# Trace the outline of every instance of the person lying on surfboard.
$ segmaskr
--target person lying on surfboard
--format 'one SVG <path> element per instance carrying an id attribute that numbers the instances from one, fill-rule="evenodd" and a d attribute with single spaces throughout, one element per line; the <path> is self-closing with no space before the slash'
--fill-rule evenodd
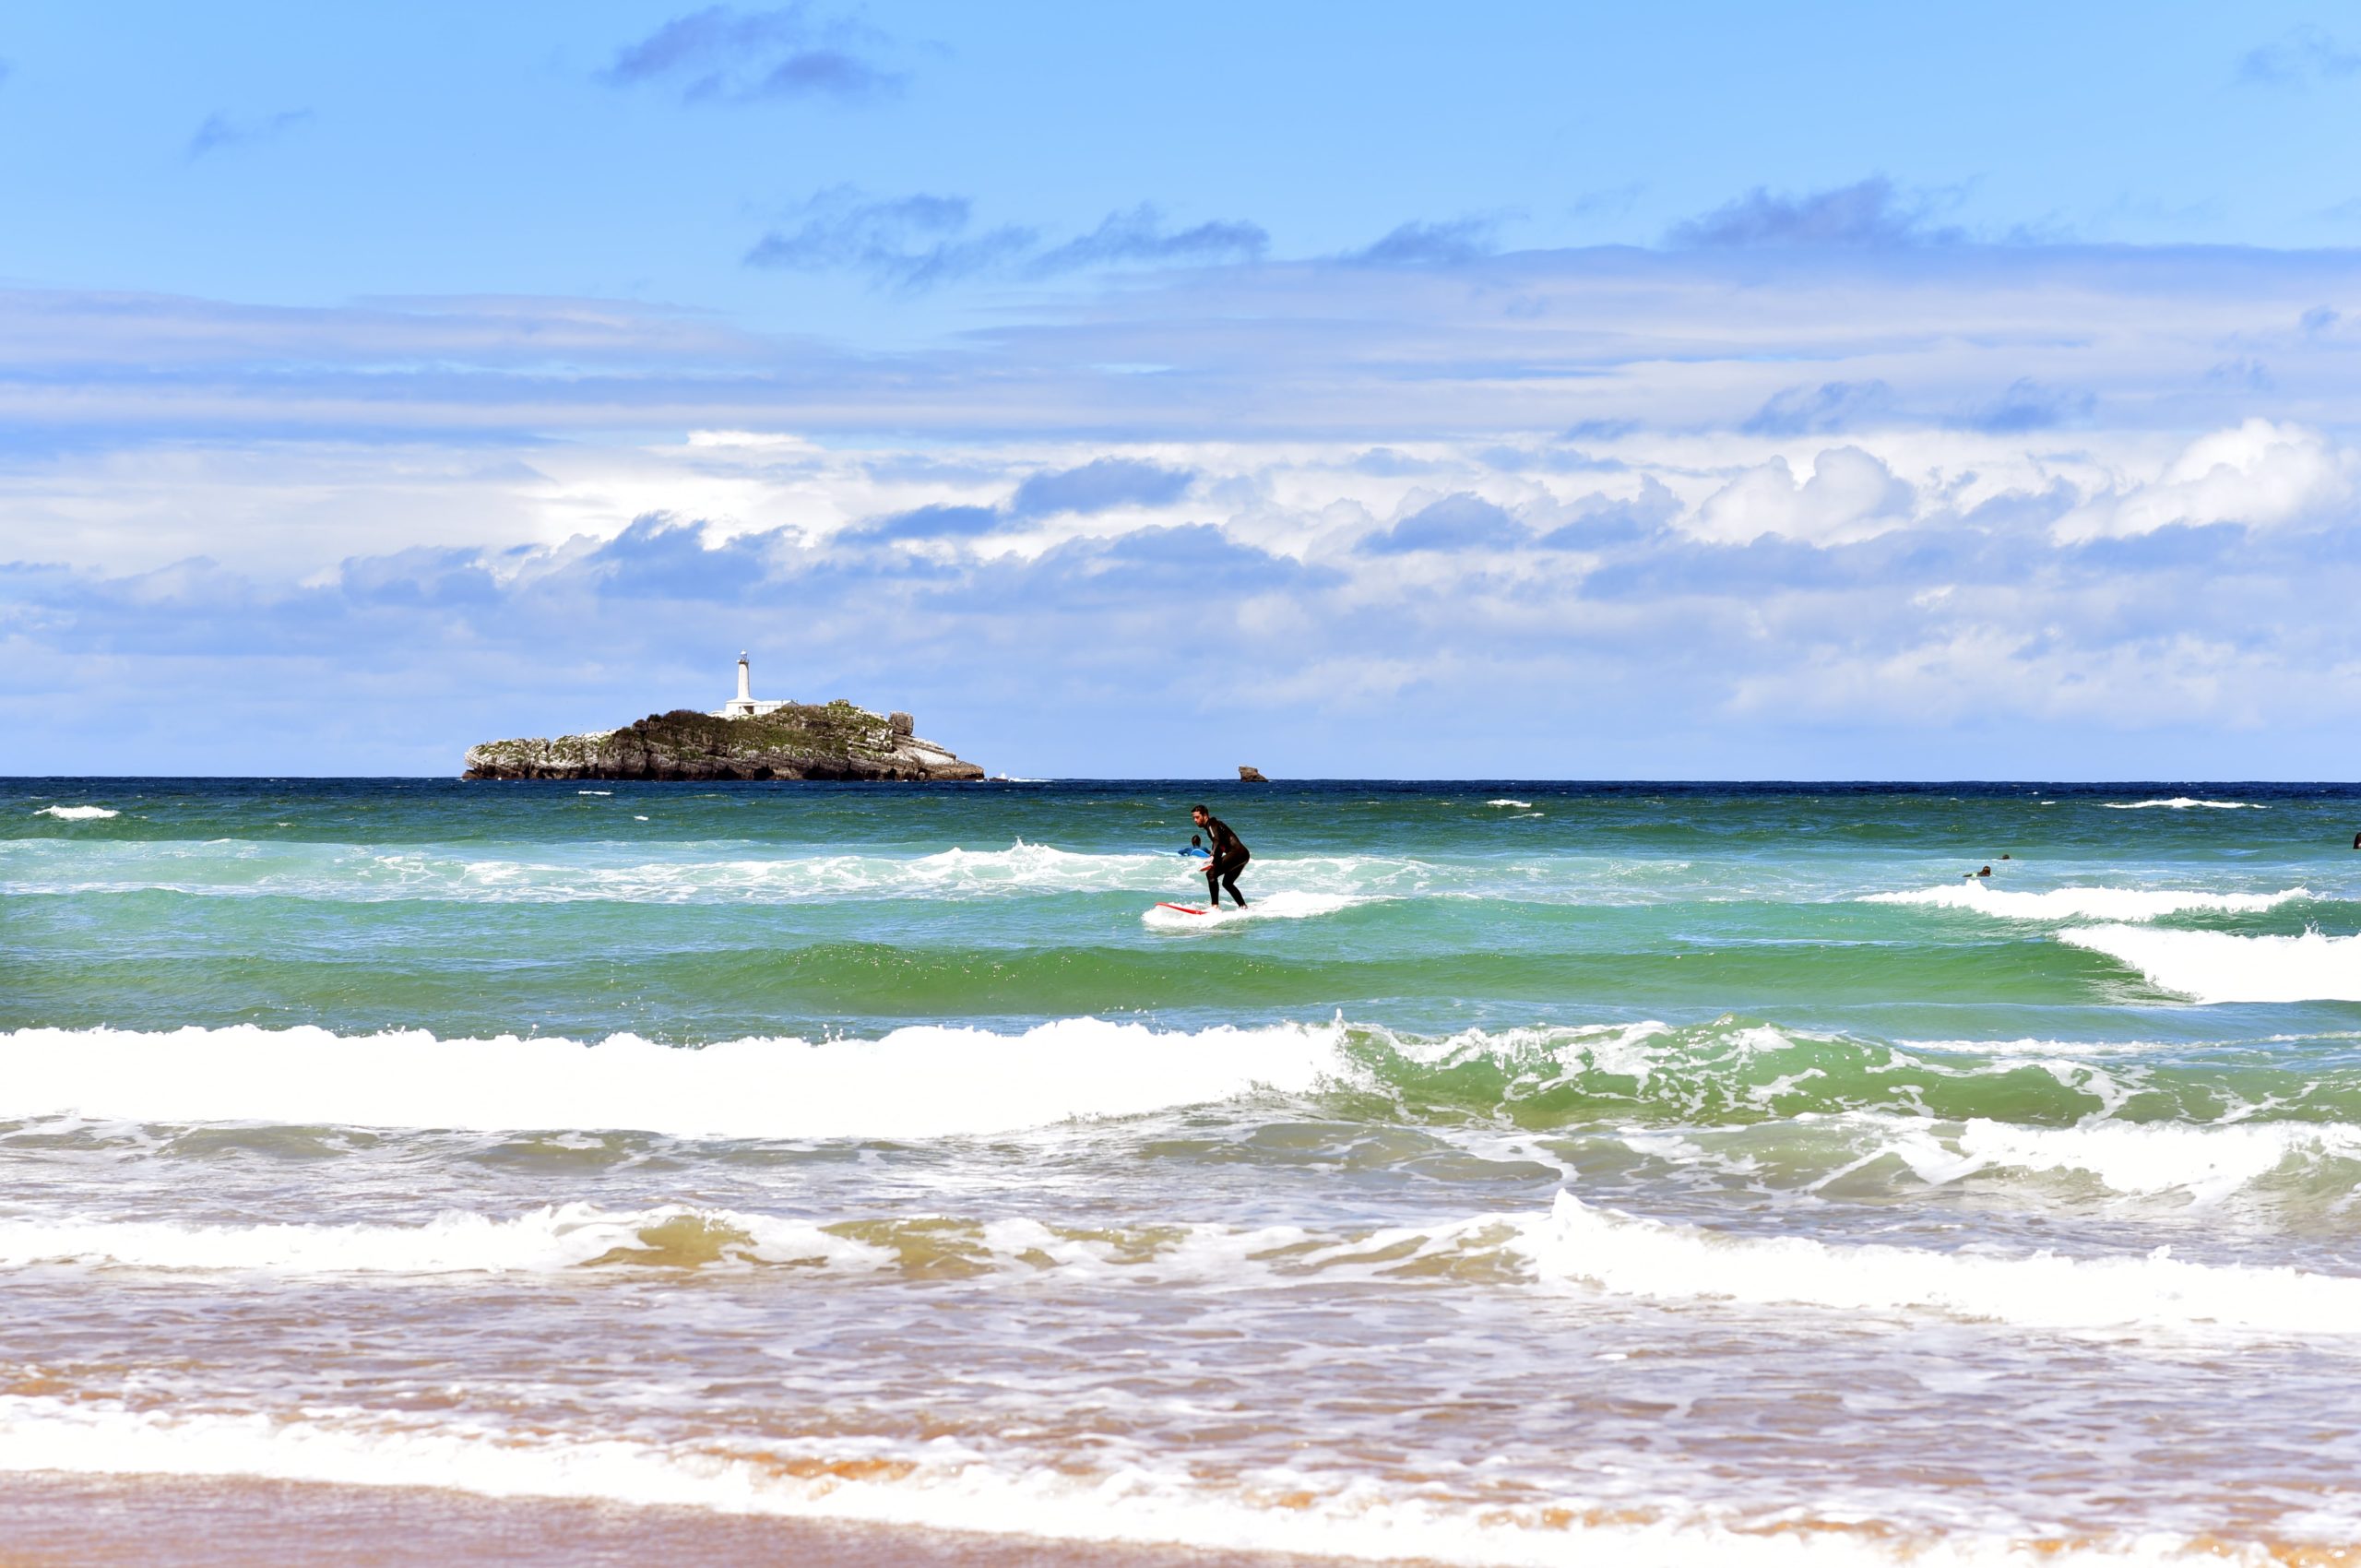
<path id="1" fill-rule="evenodd" d="M 1212 816 L 1205 806 L 1198 804 L 1192 807 L 1192 819 L 1211 841 L 1211 857 L 1205 868 L 1210 909 L 1219 908 L 1221 888 L 1226 886 L 1238 908 L 1243 909 L 1247 904 L 1237 885 L 1237 876 L 1252 858 L 1246 847 L 1225 823 Z"/>
<path id="2" fill-rule="evenodd" d="M 1201 860 L 1211 859 L 1210 852 L 1204 848 L 1201 836 L 1192 834 L 1189 846 L 1176 852 L 1182 857 Z"/>

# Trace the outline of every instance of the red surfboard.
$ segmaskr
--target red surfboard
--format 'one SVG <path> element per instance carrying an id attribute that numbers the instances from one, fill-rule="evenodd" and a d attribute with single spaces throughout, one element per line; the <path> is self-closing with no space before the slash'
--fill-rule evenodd
<path id="1" fill-rule="evenodd" d="M 1159 901 L 1157 907 L 1174 910 L 1185 914 L 1201 916 L 1207 913 L 1207 909 Z"/>

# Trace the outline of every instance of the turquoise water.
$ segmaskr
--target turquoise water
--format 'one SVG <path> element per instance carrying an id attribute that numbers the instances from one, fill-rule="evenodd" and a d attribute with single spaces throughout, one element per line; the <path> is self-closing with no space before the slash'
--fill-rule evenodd
<path id="1" fill-rule="evenodd" d="M 1257 849 L 1250 893 L 1304 895 L 1339 906 L 1178 941 L 1138 918 L 1156 898 L 1204 898 L 1168 849 L 1186 840 L 1191 786 L 726 787 L 328 783 L 142 784 L 17 793 L 0 811 L 0 894 L 10 901 L 4 1025 L 148 1028 L 253 1023 L 465 1034 L 633 1032 L 682 1045 L 775 1031 L 874 1032 L 910 1020 L 1016 1027 L 1084 1013 L 1181 1027 L 1333 1014 L 1412 1031 L 1726 1014 L 1890 1036 L 2191 1039 L 2350 1021 L 2336 1005 L 2192 1017 L 2157 976 L 2052 939 L 2059 923 L 1859 901 L 1868 894 L 1932 890 L 1989 862 L 1994 890 L 2025 895 L 2080 886 L 2309 894 L 2260 911 L 2173 913 L 2172 928 L 2253 934 L 2351 928 L 2361 860 L 2346 849 L 2361 799 L 2251 786 L 2234 792 L 2254 809 L 2109 809 L 2201 788 L 1856 790 L 1348 785 L 1215 793 Z M 120 817 L 61 822 L 34 809 L 85 795 L 112 802 Z"/>
<path id="2" fill-rule="evenodd" d="M 1079 783 L 958 786 L 458 784 L 436 781 L 17 780 L 0 789 L 0 1282 L 27 1373 L 0 1386 L 0 1466 L 471 1485 L 495 1448 L 523 1493 L 891 1519 L 964 1529 L 1491 1562 L 1661 1560 L 1670 1539 L 1716 1550 L 1999 1552 L 2035 1543 L 2361 1543 L 2361 1510 L 2338 1501 L 2361 1442 L 2343 1407 L 2360 1353 L 2361 788 L 2212 784 L 1892 787 Z M 1204 892 L 1174 854 L 1202 798 L 1252 846 L 1248 916 L 1211 922 L 1155 909 Z M 2225 1391 L 2259 1378 L 2275 1392 L 2268 1412 Z"/>

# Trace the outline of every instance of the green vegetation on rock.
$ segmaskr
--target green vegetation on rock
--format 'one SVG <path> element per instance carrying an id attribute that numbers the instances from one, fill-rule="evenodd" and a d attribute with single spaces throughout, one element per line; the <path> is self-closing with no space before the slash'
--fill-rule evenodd
<path id="1" fill-rule="evenodd" d="M 982 769 L 908 733 L 907 716 L 890 719 L 839 699 L 825 705 L 787 704 L 757 716 L 730 719 L 682 708 L 647 717 L 617 731 L 487 742 L 469 748 L 466 759 L 467 778 L 783 779 L 927 780 L 982 778 Z"/>

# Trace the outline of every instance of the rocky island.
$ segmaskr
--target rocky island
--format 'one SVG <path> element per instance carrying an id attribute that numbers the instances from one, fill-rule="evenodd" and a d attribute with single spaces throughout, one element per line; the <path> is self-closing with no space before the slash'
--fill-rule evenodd
<path id="1" fill-rule="evenodd" d="M 741 655 L 738 697 L 715 713 L 681 709 L 649 716 L 620 729 L 556 737 L 492 741 L 468 749 L 464 777 L 469 779 L 809 780 L 921 781 L 982 779 L 983 769 L 916 735 L 910 714 L 880 715 L 842 700 L 818 705 L 752 699 L 747 659 Z"/>

